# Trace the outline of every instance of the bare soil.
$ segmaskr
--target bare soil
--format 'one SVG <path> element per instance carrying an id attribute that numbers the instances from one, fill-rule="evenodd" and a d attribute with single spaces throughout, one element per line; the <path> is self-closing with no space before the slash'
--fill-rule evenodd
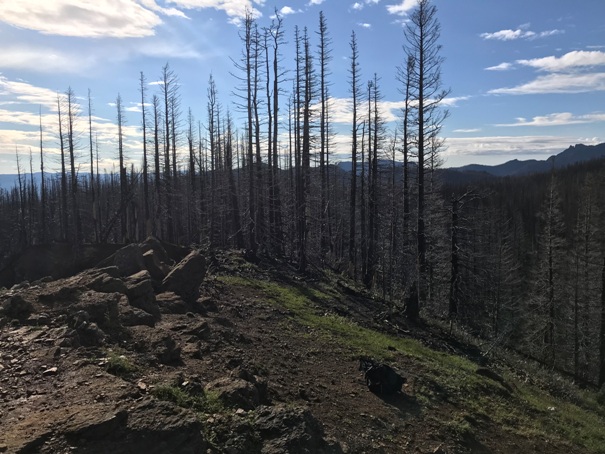
<path id="1" fill-rule="evenodd" d="M 402 393 L 387 397 L 370 393 L 358 368 L 360 352 L 342 340 L 305 324 L 253 286 L 226 284 L 220 276 L 244 275 L 250 278 L 312 286 L 320 276 L 300 275 L 285 265 L 273 263 L 242 267 L 241 256 L 233 260 L 227 255 L 215 259 L 202 286 L 197 312 L 163 313 L 154 326 L 100 326 L 106 337 L 96 345 L 68 345 L 72 319 L 62 302 L 40 296 L 65 294 L 65 288 L 78 288 L 77 277 L 41 283 L 2 293 L 4 299 L 17 293 L 34 307 L 28 320 L 12 321 L 5 317 L 0 332 L 0 452 L 201 452 L 279 452 L 277 448 L 245 440 L 254 438 L 238 425 L 238 418 L 253 420 L 256 411 L 229 407 L 216 414 L 198 414 L 154 398 L 153 389 L 165 385 L 204 384 L 245 371 L 267 384 L 267 392 L 260 408 L 281 406 L 308 409 L 322 426 L 326 452 L 367 453 L 577 453 L 583 450 L 538 436 L 524 437 L 503 429 L 488 418 L 467 418 L 464 432 L 445 422 L 456 419 L 462 412 L 447 396 L 423 405 L 416 392 L 423 377 L 422 366 L 402 352 L 392 351 L 392 366 L 407 379 Z M 412 336 L 431 346 L 473 357 L 474 349 L 449 342 L 439 332 L 400 321 L 387 324 L 374 318 L 381 311 L 380 304 L 351 288 L 342 287 L 340 296 L 318 310 L 340 314 L 366 326 L 392 331 L 393 335 Z M 108 371 L 110 356 L 121 356 L 135 369 L 122 374 Z M 157 349 L 174 341 L 168 349 L 181 349 L 172 360 L 158 360 Z M 309 448 L 290 448 L 288 452 L 314 452 Z M 123 436 L 117 442 L 110 434 L 119 432 Z"/>

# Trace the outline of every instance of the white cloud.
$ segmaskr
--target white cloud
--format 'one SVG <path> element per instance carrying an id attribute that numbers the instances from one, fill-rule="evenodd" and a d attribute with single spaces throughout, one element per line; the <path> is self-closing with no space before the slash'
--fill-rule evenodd
<path id="1" fill-rule="evenodd" d="M 174 16 L 183 18 L 188 19 L 188 17 L 181 11 L 175 8 L 165 8 L 158 5 L 155 0 L 139 0 L 140 3 L 147 8 L 153 11 L 161 13 L 168 16 Z"/>
<path id="2" fill-rule="evenodd" d="M 301 12 L 301 10 L 296 10 L 292 8 L 289 6 L 284 6 L 279 11 L 282 16 L 284 16 Z"/>
<path id="3" fill-rule="evenodd" d="M 62 50 L 47 48 L 39 48 L 23 46 L 13 47 L 7 44 L 2 51 L 2 56 L 0 63 L 0 68 L 7 68 L 48 73 L 81 73 L 90 69 L 95 63 L 96 57 L 90 54 L 86 55 L 82 55 L 70 54 Z"/>
<path id="4" fill-rule="evenodd" d="M 492 71 L 505 71 L 513 68 L 513 64 L 506 62 L 505 62 L 498 64 L 498 65 L 485 68 L 485 70 Z"/>
<path id="5" fill-rule="evenodd" d="M 482 130 L 478 128 L 472 128 L 470 129 L 457 129 L 452 131 L 452 132 L 457 133 L 474 133 L 479 132 Z"/>
<path id="6" fill-rule="evenodd" d="M 364 28 L 368 29 L 372 27 L 373 26 L 369 23 L 359 23 L 358 25 L 363 28 Z"/>
<path id="7" fill-rule="evenodd" d="M 350 7 L 354 10 L 359 10 L 363 9 L 364 6 L 363 3 L 359 2 L 356 2 Z"/>
<path id="8" fill-rule="evenodd" d="M 309 4 L 308 4 L 309 6 L 318 5 L 322 4 L 325 0 L 310 0 Z"/>
<path id="9" fill-rule="evenodd" d="M 530 120 L 523 118 L 517 118 L 515 123 L 507 124 L 498 124 L 494 126 L 508 127 L 531 126 L 537 127 L 550 126 L 559 126 L 577 124 L 581 124 L 601 122 L 605 122 L 605 113 L 594 113 L 582 115 L 577 115 L 567 112 L 560 113 L 554 113 L 543 116 L 538 116 L 534 117 Z"/>
<path id="10" fill-rule="evenodd" d="M 34 86 L 26 82 L 10 80 L 4 76 L 0 75 L 0 96 L 11 96 L 11 101 L 23 104 L 43 105 L 42 106 L 52 110 L 56 109 L 57 98 L 57 94 L 55 91 L 45 88 Z"/>
<path id="11" fill-rule="evenodd" d="M 525 60 L 517 60 L 517 63 L 544 71 L 557 72 L 576 68 L 596 66 L 605 66 L 605 52 L 597 51 L 572 51 L 560 57 L 551 56 L 540 58 Z"/>
<path id="12" fill-rule="evenodd" d="M 480 37 L 486 40 L 493 40 L 508 41 L 520 39 L 528 39 L 528 40 L 546 37 L 558 34 L 564 33 L 564 31 L 556 29 L 537 33 L 527 29 L 530 24 L 525 24 L 516 29 L 517 30 L 506 29 L 490 33 L 481 33 Z"/>
<path id="13" fill-rule="evenodd" d="M 393 5 L 387 5 L 386 7 L 389 14 L 399 15 L 402 16 L 407 15 L 408 11 L 414 9 L 418 4 L 418 0 L 402 0 L 401 3 Z"/>
<path id="14" fill-rule="evenodd" d="M 175 12 L 158 7 L 150 0 L 144 1 L 147 7 L 133 0 L 98 0 L 85 2 L 76 0 L 56 0 L 50 1 L 30 0 L 0 1 L 0 20 L 16 27 L 38 31 L 44 34 L 94 38 L 104 37 L 127 38 L 134 38 L 154 35 L 154 29 L 163 22 L 151 8 L 153 3 L 155 11 L 175 16 Z"/>
<path id="15" fill-rule="evenodd" d="M 2 104 L 9 104 L 14 107 L 10 110 L 0 109 L 0 122 L 5 125 L 0 131 L 0 162 L 7 162 L 16 169 L 15 156 L 15 148 L 22 154 L 28 152 L 30 147 L 34 150 L 39 150 L 39 124 L 42 119 L 45 152 L 56 153 L 58 138 L 58 117 L 56 113 L 57 93 L 47 88 L 37 87 L 25 82 L 10 80 L 0 74 L 0 99 L 7 99 Z M 93 132 L 98 141 L 103 159 L 111 163 L 116 154 L 117 146 L 117 127 L 113 120 L 92 116 L 92 123 Z M 137 120 L 134 125 L 125 124 L 123 128 L 124 140 L 124 146 L 132 162 L 137 163 L 141 148 L 141 133 Z M 77 115 L 74 125 L 75 135 L 87 136 L 89 127 L 87 114 Z M 3 165 L 0 171 L 5 173 L 11 171 Z M 41 118 L 39 111 L 41 105 L 42 113 Z M 77 103 L 74 110 L 79 110 Z M 86 167 L 85 161 L 82 167 Z"/>
<path id="16" fill-rule="evenodd" d="M 169 2 L 174 4 L 179 7 L 186 9 L 199 9 L 212 8 L 216 10 L 224 11 L 230 19 L 230 23 L 239 24 L 243 18 L 245 18 L 247 11 L 255 18 L 262 16 L 262 13 L 254 7 L 254 4 L 262 6 L 265 2 L 265 0 L 169 0 Z"/>
<path id="17" fill-rule="evenodd" d="M 515 87 L 494 89 L 489 91 L 490 94 L 511 94 L 515 95 L 534 94 L 559 93 L 582 93 L 596 91 L 605 91 L 605 73 L 569 74 L 564 74 L 556 73 L 538 77 L 532 81 L 519 85 Z"/>
<path id="18" fill-rule="evenodd" d="M 445 107 L 457 107 L 457 105 L 460 101 L 464 101 L 470 99 L 470 96 L 461 96 L 459 97 L 447 97 L 441 101 L 441 105 Z"/>

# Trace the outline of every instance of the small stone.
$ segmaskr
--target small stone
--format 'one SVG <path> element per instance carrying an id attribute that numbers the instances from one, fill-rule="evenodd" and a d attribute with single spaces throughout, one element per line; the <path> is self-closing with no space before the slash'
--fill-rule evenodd
<path id="1" fill-rule="evenodd" d="M 52 376 L 57 374 L 58 370 L 58 368 L 56 367 L 51 367 L 51 368 L 44 370 L 42 374 L 44 376 Z"/>
<path id="2" fill-rule="evenodd" d="M 148 388 L 147 384 L 141 381 L 140 380 L 137 384 L 137 388 L 141 391 L 143 392 L 147 392 Z"/>
<path id="3" fill-rule="evenodd" d="M 236 415 L 241 416 L 245 415 L 246 413 L 246 411 L 244 409 L 240 408 L 238 408 L 235 413 Z"/>

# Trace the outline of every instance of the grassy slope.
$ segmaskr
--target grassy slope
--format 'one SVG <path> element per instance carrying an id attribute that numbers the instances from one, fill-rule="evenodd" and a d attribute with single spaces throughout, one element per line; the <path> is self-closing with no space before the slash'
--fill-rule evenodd
<path id="1" fill-rule="evenodd" d="M 332 340 L 347 346 L 361 355 L 369 355 L 384 361 L 392 360 L 395 352 L 401 352 L 409 359 L 417 376 L 416 397 L 438 422 L 463 435 L 472 421 L 481 420 L 491 421 L 506 432 L 526 438 L 539 437 L 550 440 L 556 444 L 569 444 L 587 452 L 605 453 L 605 408 L 596 403 L 596 394 L 588 392 L 576 393 L 575 403 L 554 397 L 538 387 L 521 382 L 511 375 L 504 372 L 506 381 L 514 386 L 515 392 L 509 395 L 500 384 L 476 374 L 477 365 L 466 358 L 432 350 L 413 339 L 393 337 L 361 326 L 345 317 L 327 314 L 322 309 L 322 303 L 339 295 L 326 284 L 307 285 L 283 284 L 241 277 L 223 276 L 219 280 L 229 285 L 251 287 L 263 293 L 267 300 L 289 311 L 298 322 L 314 328 Z M 456 411 L 448 412 L 446 420 L 443 412 L 433 411 L 445 404 Z"/>

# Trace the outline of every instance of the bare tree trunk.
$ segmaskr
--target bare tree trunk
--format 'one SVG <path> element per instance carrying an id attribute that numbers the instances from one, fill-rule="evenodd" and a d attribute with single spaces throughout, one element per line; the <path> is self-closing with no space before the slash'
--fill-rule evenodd
<path id="1" fill-rule="evenodd" d="M 349 271 L 355 279 L 357 276 L 356 239 L 356 208 L 357 202 L 356 198 L 357 192 L 357 132 L 358 127 L 357 120 L 357 110 L 359 90 L 359 70 L 357 40 L 355 32 L 352 32 L 350 44 L 351 49 L 350 68 L 349 72 L 350 76 L 353 110 L 352 131 L 352 146 L 351 153 L 352 163 L 350 193 L 349 222 Z"/>
<path id="2" fill-rule="evenodd" d="M 41 236 L 41 240 L 42 244 L 46 244 L 48 238 L 47 235 L 47 228 L 46 224 L 47 220 L 46 206 L 47 202 L 47 198 L 45 182 L 44 163 L 43 138 L 42 120 L 41 111 L 40 107 L 39 117 L 40 115 L 40 160 L 41 182 L 41 222 L 40 226 Z"/>
<path id="3" fill-rule="evenodd" d="M 76 113 L 75 108 L 75 95 L 70 87 L 66 94 L 67 98 L 68 116 L 68 143 L 70 159 L 71 175 L 71 192 L 72 212 L 75 229 L 75 243 L 79 244 L 83 241 L 82 234 L 82 227 L 77 200 L 78 187 L 78 183 L 75 165 L 75 136 L 74 125 Z"/>

